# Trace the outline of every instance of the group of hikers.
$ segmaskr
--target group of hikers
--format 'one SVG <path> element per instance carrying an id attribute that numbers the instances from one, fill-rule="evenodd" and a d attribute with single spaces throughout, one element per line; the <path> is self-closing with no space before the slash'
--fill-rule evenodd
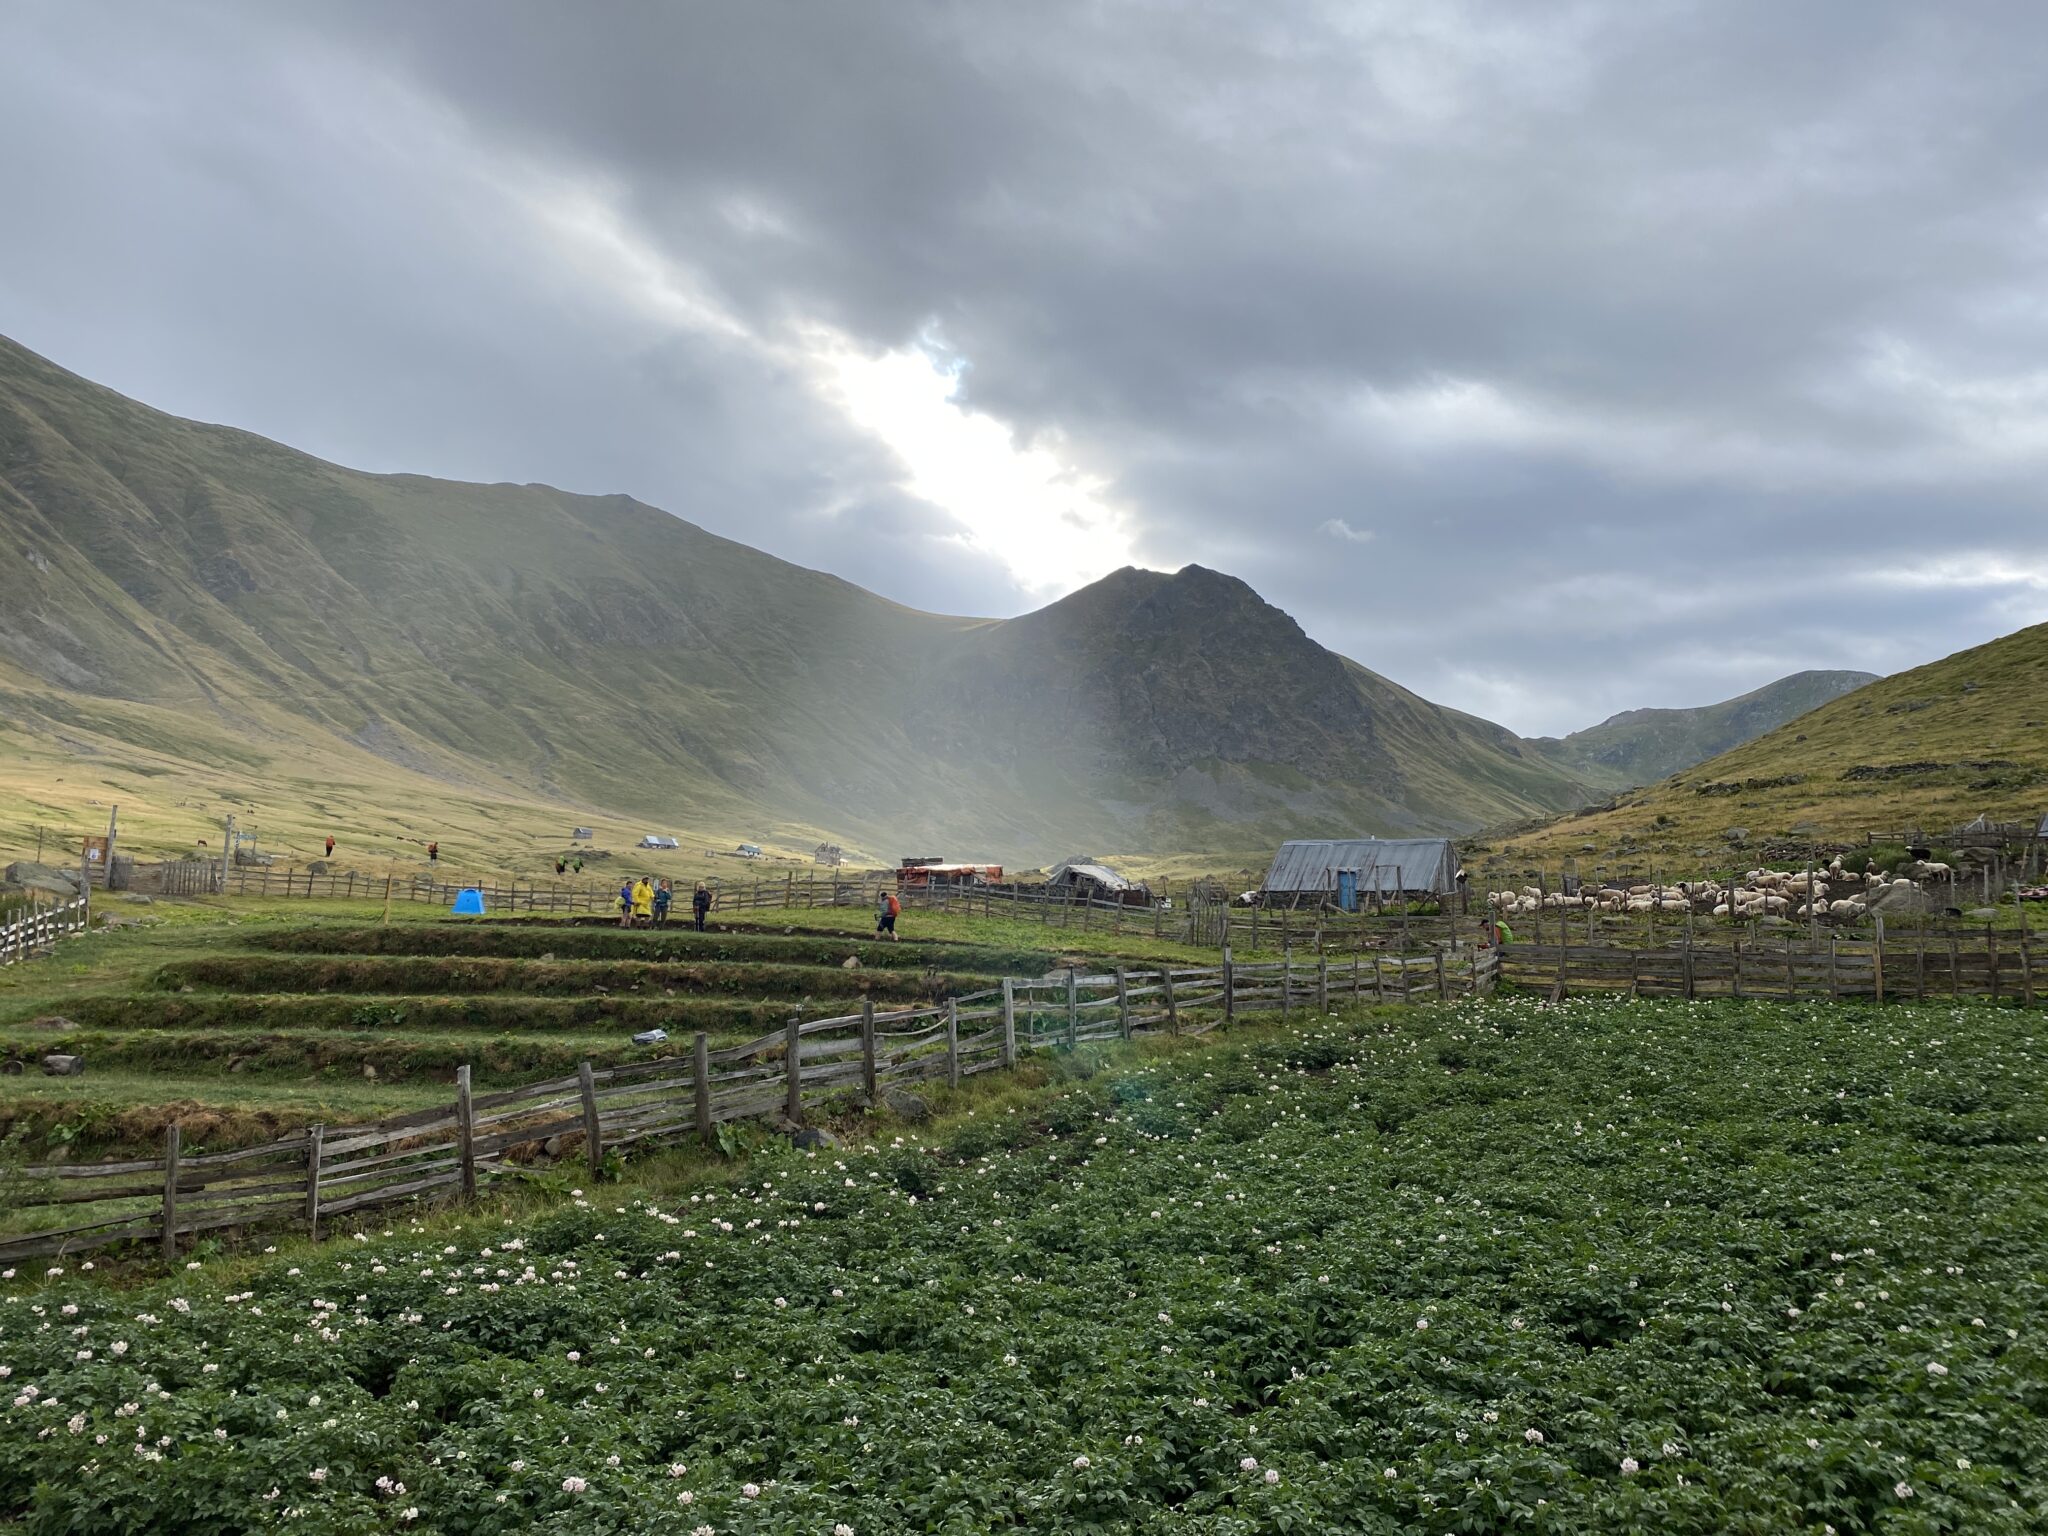
<path id="1" fill-rule="evenodd" d="M 644 875 L 621 884 L 619 895 L 620 927 L 635 927 L 665 925 L 673 902 L 674 890 L 669 879 L 652 880 Z M 713 904 L 712 893 L 699 881 L 691 898 L 695 928 L 701 932 L 705 930 L 707 916 Z"/>
<path id="2" fill-rule="evenodd" d="M 554 868 L 557 876 L 562 876 L 572 871 L 579 874 L 584 870 L 584 859 L 578 854 L 572 859 L 566 856 L 558 856 L 555 861 Z"/>

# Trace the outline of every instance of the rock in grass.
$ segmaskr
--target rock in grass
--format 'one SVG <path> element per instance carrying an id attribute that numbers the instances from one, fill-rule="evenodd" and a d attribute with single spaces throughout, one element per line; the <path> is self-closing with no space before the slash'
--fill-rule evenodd
<path id="1" fill-rule="evenodd" d="M 84 1058 L 79 1054 L 53 1053 L 42 1057 L 42 1069 L 45 1075 L 69 1077 L 84 1075 Z"/>
<path id="2" fill-rule="evenodd" d="M 907 1090 L 892 1087 L 884 1090 L 881 1096 L 882 1102 L 889 1110 L 905 1120 L 916 1122 L 929 1119 L 931 1112 L 928 1102 L 921 1096 Z"/>
<path id="3" fill-rule="evenodd" d="M 791 1137 L 793 1147 L 802 1150 L 833 1148 L 841 1145 L 840 1140 L 828 1130 L 814 1127 L 806 1127 L 798 1130 Z"/>

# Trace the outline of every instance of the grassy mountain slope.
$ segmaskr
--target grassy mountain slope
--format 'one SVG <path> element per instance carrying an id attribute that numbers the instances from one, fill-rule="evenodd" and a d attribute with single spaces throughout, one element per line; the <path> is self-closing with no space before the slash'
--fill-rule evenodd
<path id="1" fill-rule="evenodd" d="M 454 802 L 515 801 L 549 847 L 556 822 L 612 813 L 705 840 L 835 841 L 880 857 L 915 849 L 1031 861 L 1077 846 L 1136 851 L 1252 848 L 1292 832 L 1461 828 L 1580 803 L 1585 786 L 1498 728 L 1441 710 L 1319 647 L 1240 582 L 1192 567 L 1176 575 L 1125 570 L 1038 613 L 1002 622 L 927 615 L 732 542 L 630 498 L 351 472 L 246 433 L 166 417 L 0 340 L 0 711 L 10 777 L 25 784 L 30 757 L 62 765 L 79 753 L 155 754 L 128 793 L 139 829 L 205 832 L 225 781 L 278 764 L 262 809 L 280 823 L 313 825 L 322 795 L 392 839 L 431 836 Z M 0 808 L 19 827 L 71 806 L 59 796 Z"/>
<path id="2" fill-rule="evenodd" d="M 1545 754 L 1585 781 L 1611 791 L 1651 783 L 1729 750 L 1876 679 L 1877 673 L 1810 670 L 1794 674 L 1738 697 L 1699 708 L 1647 708 L 1621 712 L 1598 725 L 1563 737 L 1539 739 L 1536 744 Z"/>
<path id="3" fill-rule="evenodd" d="M 1917 826 L 1933 835 L 1984 814 L 2005 821 L 2033 820 L 2048 812 L 2048 625 L 2039 625 L 1859 688 L 1750 742 L 1617 800 L 1611 810 L 1555 821 L 1507 840 L 1509 849 L 1533 854 L 1610 853 L 1628 840 L 1642 849 L 1689 859 L 1696 848 L 1724 849 L 1727 829 L 1743 827 L 1751 844 L 1776 836 L 1844 840 Z"/>

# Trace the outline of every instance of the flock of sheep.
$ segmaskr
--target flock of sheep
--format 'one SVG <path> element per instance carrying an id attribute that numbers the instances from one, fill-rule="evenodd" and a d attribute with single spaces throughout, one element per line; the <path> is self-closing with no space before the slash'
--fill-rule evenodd
<path id="1" fill-rule="evenodd" d="M 1621 914 L 1658 912 L 1749 919 L 1766 917 L 1860 919 L 1892 888 L 1919 892 L 1924 883 L 1952 881 L 1954 871 L 1945 863 L 1919 860 L 1892 876 L 1875 869 L 1862 872 L 1845 869 L 1839 857 L 1822 869 L 1794 872 L 1754 869 L 1739 879 L 1685 881 L 1670 885 L 1642 884 L 1583 887 L 1576 895 L 1534 886 L 1488 892 L 1487 903 L 1502 916 L 1528 914 L 1543 910 L 1583 910 Z"/>

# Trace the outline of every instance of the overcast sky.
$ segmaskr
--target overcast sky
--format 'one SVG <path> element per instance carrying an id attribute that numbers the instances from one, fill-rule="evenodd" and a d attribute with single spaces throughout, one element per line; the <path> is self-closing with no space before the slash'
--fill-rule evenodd
<path id="1" fill-rule="evenodd" d="M 1207 564 L 1242 576 L 1324 642 L 1425 695 L 1530 732 L 1564 732 L 1634 705 L 1707 703 L 1807 666 L 1897 670 L 2048 617 L 2048 6 L 1848 0 L 1332 3 L 608 4 L 0 1 L 0 332 L 160 408 L 245 427 L 354 466 L 631 493 L 716 531 L 927 609 L 1021 612 L 1123 565 Z"/>

